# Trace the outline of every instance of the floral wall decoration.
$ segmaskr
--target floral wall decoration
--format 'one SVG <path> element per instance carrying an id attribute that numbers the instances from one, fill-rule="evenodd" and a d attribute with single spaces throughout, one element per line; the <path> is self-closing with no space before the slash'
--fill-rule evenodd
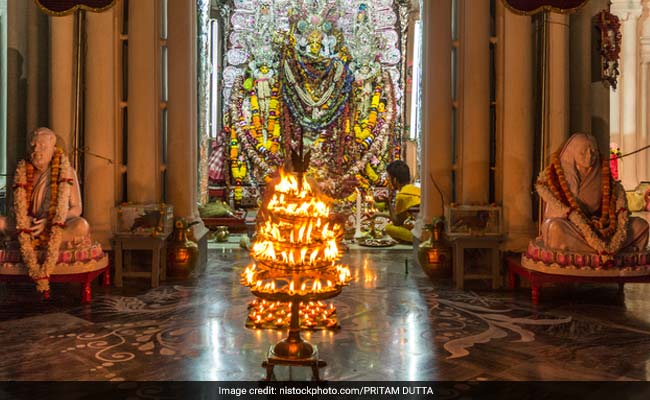
<path id="1" fill-rule="evenodd" d="M 322 191 L 336 199 L 351 201 L 355 195 L 355 188 L 362 187 L 368 191 L 385 185 L 385 165 L 400 155 L 400 141 L 395 129 L 395 120 L 402 107 L 401 74 L 402 61 L 397 6 L 393 0 L 233 0 L 229 17 L 223 75 L 224 125 L 222 144 L 224 163 L 216 163 L 226 170 L 213 176 L 225 176 L 237 202 L 245 192 L 241 186 L 262 186 L 288 158 L 292 148 L 297 150 L 301 136 L 306 150 L 311 151 L 311 167 L 308 172 L 319 184 Z"/>
<path id="2" fill-rule="evenodd" d="M 606 87 L 610 87 L 615 90 L 617 86 L 617 79 L 620 73 L 618 69 L 619 65 L 619 58 L 621 47 L 622 34 L 620 29 L 621 25 L 618 17 L 612 14 L 607 10 L 603 10 L 595 16 L 596 29 L 600 32 L 599 44 L 601 63 L 601 80 Z"/>

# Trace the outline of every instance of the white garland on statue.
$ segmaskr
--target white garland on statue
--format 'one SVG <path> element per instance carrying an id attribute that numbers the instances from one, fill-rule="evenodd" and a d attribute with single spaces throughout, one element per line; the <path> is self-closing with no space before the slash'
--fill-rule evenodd
<path id="1" fill-rule="evenodd" d="M 604 257 L 610 259 L 621 249 L 627 237 L 627 231 L 629 219 L 629 213 L 627 209 L 620 210 L 617 216 L 617 225 L 616 230 L 608 243 L 599 237 L 588 223 L 584 215 L 578 210 L 573 210 L 558 199 L 546 185 L 539 182 L 545 178 L 544 171 L 542 171 L 535 186 L 538 193 L 543 200 L 560 210 L 563 214 L 568 215 L 569 221 L 573 223 L 583 236 L 588 244 Z M 619 204 L 621 197 L 625 195 L 618 185 L 614 185 L 614 194 L 616 198 L 615 204 Z"/>
<path id="2" fill-rule="evenodd" d="M 30 199 L 27 199 L 27 164 L 25 160 L 21 160 L 18 165 L 15 178 L 14 201 L 19 244 L 23 261 L 28 270 L 28 275 L 35 281 L 38 292 L 44 292 L 49 290 L 49 278 L 59 258 L 59 250 L 62 240 L 62 232 L 67 216 L 72 183 L 67 181 L 58 182 L 58 191 L 55 215 L 49 223 L 51 229 L 46 248 L 46 257 L 43 264 L 39 264 L 36 251 L 32 242 L 30 218 L 28 212 Z M 60 160 L 60 171 L 59 176 L 63 176 L 70 171 L 71 166 L 67 157 L 61 153 Z"/>

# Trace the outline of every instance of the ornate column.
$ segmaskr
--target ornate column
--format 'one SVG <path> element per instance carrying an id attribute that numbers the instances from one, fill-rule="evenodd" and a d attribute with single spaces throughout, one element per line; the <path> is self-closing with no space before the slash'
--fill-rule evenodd
<path id="1" fill-rule="evenodd" d="M 158 123 L 159 115 L 160 62 L 158 55 L 158 33 L 156 26 L 161 17 L 157 14 L 156 0 L 129 1 L 128 64 L 128 130 L 127 153 L 127 186 L 128 200 L 137 203 L 155 203 L 161 200 L 161 184 L 160 173 L 161 163 L 159 127 Z"/>
<path id="2" fill-rule="evenodd" d="M 27 79 L 27 107 L 26 111 L 27 131 L 27 135 L 37 127 L 48 124 L 48 59 L 49 55 L 47 51 L 48 45 L 48 17 L 36 7 L 35 3 L 31 2 L 27 9 L 27 50 L 25 58 L 26 73 Z"/>
<path id="3" fill-rule="evenodd" d="M 198 176 L 197 89 L 197 9 L 196 2 L 182 1 L 170 1 L 168 5 L 168 15 L 173 16 L 169 21 L 169 31 L 167 43 L 169 53 L 168 62 L 169 77 L 168 82 L 169 91 L 168 110 L 168 132 L 167 143 L 168 151 L 167 172 L 168 200 L 174 207 L 175 215 L 191 220 L 200 220 L 197 207 L 198 193 Z M 207 232 L 202 223 L 195 226 L 194 235 L 200 240 Z M 207 252 L 207 241 L 203 253 Z"/>
<path id="4" fill-rule="evenodd" d="M 423 111 L 422 120 L 423 124 L 422 151 L 421 155 L 422 165 L 422 210 L 421 215 L 425 223 L 430 223 L 434 215 L 442 215 L 442 206 L 439 195 L 429 177 L 432 176 L 444 194 L 447 201 L 451 198 L 451 87 L 451 50 L 452 46 L 451 37 L 451 0 L 422 1 L 423 37 L 422 94 L 423 102 L 422 107 Z"/>
<path id="5" fill-rule="evenodd" d="M 643 20 L 639 41 L 640 47 L 640 70 L 639 98 L 640 102 L 639 106 L 640 118 L 640 123 L 637 147 L 642 147 L 650 144 L 649 136 L 650 124 L 648 116 L 650 101 L 649 97 L 650 93 L 649 87 L 650 83 L 650 0 L 644 0 L 643 5 L 645 18 Z M 648 156 L 647 151 L 639 156 L 637 160 L 637 172 L 639 181 L 645 181 L 650 180 L 650 165 L 647 160 Z"/>
<path id="6" fill-rule="evenodd" d="M 548 113 L 546 121 L 548 125 L 548 140 L 545 160 L 547 164 L 551 154 L 559 148 L 570 134 L 569 117 L 570 108 L 569 93 L 569 19 L 568 15 L 552 12 L 548 12 L 549 52 L 547 78 L 548 90 L 547 107 Z"/>
<path id="7" fill-rule="evenodd" d="M 0 185 L 6 185 L 7 181 L 6 173 L 7 175 L 7 88 L 7 84 L 0 86 Z M 0 80 L 7 83 L 7 59 L 6 55 L 8 51 L 7 31 L 8 17 L 7 0 L 0 0 L 0 47 L 3 51 L 5 55 L 0 61 Z M 4 212 L 4 210 L 0 210 L 0 212 Z"/>
<path id="8" fill-rule="evenodd" d="M 93 237 L 104 246 L 110 246 L 111 229 L 110 210 L 115 204 L 116 196 L 116 164 L 108 160 L 116 160 L 115 141 L 115 115 L 117 111 L 115 69 L 115 42 L 117 35 L 114 21 L 116 8 L 112 8 L 107 11 L 100 13 L 88 12 L 86 16 L 87 48 L 86 53 L 87 59 L 93 61 L 86 64 L 85 107 L 85 144 L 88 150 L 85 154 L 84 205 L 84 215 L 90 224 Z"/>
<path id="9" fill-rule="evenodd" d="M 497 95 L 497 111 L 501 118 L 502 124 L 496 128 L 501 142 L 498 165 L 502 166 L 501 171 L 502 188 L 503 219 L 505 231 L 509 233 L 504 245 L 504 250 L 519 251 L 525 250 L 529 240 L 536 236 L 536 229 L 532 214 L 532 179 L 533 169 L 534 107 L 532 95 L 533 89 L 532 30 L 531 17 L 514 14 L 499 3 L 497 10 L 497 34 L 499 41 L 497 56 Z"/>
<path id="10" fill-rule="evenodd" d="M 612 114 L 611 123 L 611 138 L 619 137 L 618 142 L 623 153 L 634 151 L 639 147 L 637 140 L 637 45 L 638 41 L 637 22 L 642 10 L 641 2 L 637 1 L 612 0 L 611 9 L 612 14 L 618 16 L 621 21 L 622 36 L 621 55 L 621 74 L 619 78 L 619 89 L 611 94 L 611 104 L 617 103 L 617 107 L 612 107 L 611 112 L 619 112 L 616 119 Z M 622 159 L 620 164 L 622 185 L 627 189 L 633 189 L 639 182 L 637 171 L 637 154 Z M 618 121 L 618 126 L 613 124 Z"/>
<path id="11" fill-rule="evenodd" d="M 459 201 L 463 204 L 487 204 L 489 195 L 489 167 L 490 145 L 489 135 L 490 129 L 489 113 L 490 101 L 490 5 L 488 1 L 463 0 L 462 4 L 461 43 L 460 72 L 459 76 L 461 90 L 460 129 L 461 135 L 460 158 L 460 170 Z"/>
<path id="12" fill-rule="evenodd" d="M 585 8 L 588 8 L 590 4 L 587 4 L 578 12 L 570 16 L 570 41 L 571 55 L 570 76 L 570 132 L 580 132 L 591 133 L 591 97 L 590 92 L 591 78 L 591 68 L 590 68 L 592 52 L 591 39 L 591 28 L 592 24 L 591 19 L 594 12 L 585 12 Z"/>
<path id="13" fill-rule="evenodd" d="M 31 2 L 8 1 L 7 50 L 7 97 L 9 101 L 7 101 L 7 170 L 12 174 L 19 159 L 25 158 L 26 136 L 27 132 L 26 121 L 26 73 L 25 58 L 27 50 L 27 37 L 26 33 L 27 21 L 27 7 L 31 5 Z M 11 204 L 9 197 L 6 204 Z M 12 191 L 8 191 L 8 195 L 12 195 Z"/>
<path id="14" fill-rule="evenodd" d="M 606 154 L 608 150 L 610 141 L 609 116 L 609 103 L 610 89 L 599 80 L 599 72 L 592 72 L 592 67 L 599 68 L 600 58 L 597 49 L 591 47 L 599 38 L 599 33 L 594 27 L 594 17 L 601 11 L 609 8 L 609 0 L 589 0 L 579 11 L 570 15 L 570 47 L 571 51 L 570 74 L 570 133 L 581 132 L 590 133 L 596 137 L 601 153 Z"/>
<path id="15" fill-rule="evenodd" d="M 72 142 L 73 126 L 74 72 L 75 16 L 71 14 L 64 16 L 50 18 L 50 66 L 50 101 L 49 105 L 50 113 L 50 128 L 63 139 L 66 151 L 71 160 L 73 156 Z"/>

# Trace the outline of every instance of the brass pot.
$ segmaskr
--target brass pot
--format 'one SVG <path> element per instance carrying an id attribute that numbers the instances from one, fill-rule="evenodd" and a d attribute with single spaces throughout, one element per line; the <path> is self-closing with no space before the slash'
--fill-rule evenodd
<path id="1" fill-rule="evenodd" d="M 418 251 L 418 259 L 423 270 L 431 279 L 441 279 L 452 278 L 451 252 L 448 244 L 444 237 L 444 222 L 439 222 L 430 227 L 431 237 L 420 245 Z"/>
<path id="2" fill-rule="evenodd" d="M 196 267 L 199 257 L 199 251 L 197 243 L 190 240 L 187 235 L 188 224 L 184 219 L 180 218 L 175 221 L 173 234 L 173 238 L 168 245 L 167 252 L 167 275 L 171 277 L 188 277 Z"/>
<path id="3" fill-rule="evenodd" d="M 217 226 L 214 233 L 214 238 L 215 238 L 217 242 L 225 242 L 228 240 L 229 234 L 228 227 L 226 226 Z"/>

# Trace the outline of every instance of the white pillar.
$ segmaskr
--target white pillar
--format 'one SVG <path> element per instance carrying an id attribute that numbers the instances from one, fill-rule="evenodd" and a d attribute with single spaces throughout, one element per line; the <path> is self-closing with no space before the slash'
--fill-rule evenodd
<path id="1" fill-rule="evenodd" d="M 51 61 L 50 76 L 50 128 L 63 140 L 66 152 L 72 161 L 73 153 L 73 113 L 74 91 L 74 53 L 75 49 L 74 44 L 76 39 L 74 34 L 75 16 L 72 14 L 64 16 L 50 18 L 50 57 Z"/>
<path id="2" fill-rule="evenodd" d="M 111 233 L 111 215 L 109 211 L 115 204 L 116 164 L 94 156 L 94 154 L 116 161 L 115 140 L 115 115 L 118 109 L 115 94 L 115 41 L 117 37 L 114 20 L 115 14 L 114 7 L 101 13 L 90 12 L 86 14 L 87 50 L 87 59 L 93 61 L 86 64 L 85 107 L 85 143 L 89 152 L 85 154 L 84 205 L 84 215 L 90 224 L 92 236 L 104 246 L 109 247 Z"/>
<path id="3" fill-rule="evenodd" d="M 533 81 L 533 69 L 532 50 L 533 46 L 531 17 L 514 14 L 501 5 L 497 8 L 497 34 L 499 39 L 497 57 L 497 111 L 502 122 L 498 130 L 501 146 L 499 161 L 503 191 L 501 195 L 504 215 L 504 229 L 508 234 L 504 249 L 514 251 L 522 251 L 526 249 L 529 240 L 536 236 L 536 229 L 532 214 L 532 170 L 534 128 Z"/>
<path id="4" fill-rule="evenodd" d="M 47 59 L 49 55 L 46 53 L 47 39 L 47 18 L 34 3 L 30 2 L 27 8 L 27 50 L 25 58 L 26 64 L 27 86 L 27 107 L 26 111 L 27 131 L 28 136 L 36 127 L 48 124 L 46 112 L 48 108 L 47 87 Z"/>
<path id="5" fill-rule="evenodd" d="M 161 200 L 161 156 L 160 152 L 161 142 L 159 133 L 160 71 L 160 63 L 158 55 L 159 38 L 156 26 L 161 17 L 157 14 L 156 0 L 129 1 L 128 64 L 128 125 L 127 194 L 128 200 L 137 203 L 155 203 Z"/>
<path id="6" fill-rule="evenodd" d="M 168 106 L 168 129 L 167 144 L 168 149 L 167 172 L 168 201 L 174 206 L 175 216 L 198 222 L 193 228 L 193 235 L 198 241 L 200 254 L 199 265 L 205 265 L 207 261 L 207 230 L 203 224 L 197 209 L 198 191 L 198 142 L 197 121 L 198 117 L 197 94 L 197 7 L 196 1 L 169 1 L 168 6 L 169 24 L 167 44 L 169 53 L 168 62 L 169 77 L 168 82 L 169 93 Z"/>
<path id="7" fill-rule="evenodd" d="M 594 16 L 609 7 L 609 0 L 590 0 L 577 12 L 570 15 L 570 85 L 570 133 L 581 132 L 590 133 L 596 137 L 601 153 L 607 156 L 610 142 L 609 111 L 609 88 L 600 80 L 600 71 L 592 71 L 592 67 L 599 68 L 600 56 L 596 49 L 592 49 L 592 44 L 600 39 L 600 34 L 594 27 Z"/>
<path id="8" fill-rule="evenodd" d="M 548 125 L 549 139 L 546 155 L 545 165 L 547 164 L 551 154 L 559 149 L 569 135 L 569 113 L 570 109 L 569 90 L 569 17 L 564 14 L 550 12 L 548 17 L 549 53 L 547 77 L 548 93 L 547 103 L 548 111 L 548 117 L 546 121 Z"/>
<path id="9" fill-rule="evenodd" d="M 168 60 L 169 76 L 168 125 L 169 129 L 167 141 L 168 151 L 167 176 L 168 182 L 168 200 L 173 205 L 177 216 L 192 218 L 198 216 L 196 204 L 198 187 L 197 180 L 197 154 L 198 150 L 197 131 L 197 56 L 196 33 L 196 2 L 172 1 L 168 4 L 168 15 L 173 16 L 169 21 L 169 35 L 167 41 L 169 55 Z"/>
<path id="10" fill-rule="evenodd" d="M 0 87 L 0 185 L 6 185 L 7 179 L 5 175 L 7 172 L 7 85 L 5 84 Z M 3 51 L 4 56 L 0 60 L 0 80 L 7 83 L 7 53 L 8 47 L 7 34 L 8 12 L 6 0 L 0 0 L 0 47 Z"/>
<path id="11" fill-rule="evenodd" d="M 33 3 L 15 0 L 8 0 L 8 11 L 7 40 L 7 99 L 7 169 L 11 174 L 15 169 L 17 162 L 25 157 L 25 145 L 27 129 L 26 124 L 26 63 L 25 59 L 27 51 L 27 7 Z M 8 191 L 8 196 L 12 195 L 12 191 Z M 11 177 L 8 182 L 12 182 Z"/>
<path id="12" fill-rule="evenodd" d="M 638 141 L 637 145 L 641 148 L 650 144 L 649 136 L 650 122 L 648 116 L 650 101 L 649 97 L 650 93 L 650 0 L 644 0 L 643 3 L 645 17 L 642 24 L 641 33 L 639 40 L 640 46 L 640 63 L 641 69 L 640 73 L 639 96 L 640 103 L 639 105 L 640 121 Z M 650 164 L 646 161 L 650 155 L 646 149 L 646 153 L 641 153 L 637 160 L 637 172 L 639 181 L 646 181 L 650 180 Z"/>
<path id="13" fill-rule="evenodd" d="M 423 21 L 423 54 L 422 87 L 423 92 L 422 117 L 423 126 L 422 133 L 422 172 L 421 176 L 422 184 L 422 218 L 425 223 L 430 223 L 433 217 L 442 215 L 442 206 L 438 193 L 432 183 L 429 176 L 433 177 L 449 203 L 451 196 L 451 103 L 451 52 L 452 45 L 451 38 L 451 0 L 438 0 L 434 1 L 424 1 L 421 13 Z"/>
<path id="14" fill-rule="evenodd" d="M 622 31 L 621 60 L 621 74 L 619 78 L 619 93 L 614 92 L 612 103 L 618 102 L 619 114 L 619 144 L 623 153 L 631 152 L 638 148 L 637 137 L 637 47 L 638 40 L 637 22 L 642 10 L 640 1 L 632 1 L 612 0 L 611 12 L 620 18 Z M 637 164 L 637 155 L 632 155 L 622 159 L 620 167 L 622 184 L 627 189 L 633 189 L 638 185 Z"/>
<path id="15" fill-rule="evenodd" d="M 570 133 L 578 132 L 591 133 L 591 82 L 592 78 L 591 73 L 591 64 L 592 50 L 591 41 L 592 17 L 596 12 L 585 12 L 590 4 L 587 4 L 578 12 L 570 16 L 570 46 L 571 50 L 570 77 Z"/>
<path id="16" fill-rule="evenodd" d="M 460 39 L 461 45 L 460 69 L 461 89 L 460 130 L 461 135 L 460 162 L 461 167 L 460 172 L 459 199 L 461 204 L 487 204 L 489 197 L 490 122 L 489 118 L 490 102 L 490 5 L 488 1 L 464 0 L 462 10 L 462 31 Z"/>

